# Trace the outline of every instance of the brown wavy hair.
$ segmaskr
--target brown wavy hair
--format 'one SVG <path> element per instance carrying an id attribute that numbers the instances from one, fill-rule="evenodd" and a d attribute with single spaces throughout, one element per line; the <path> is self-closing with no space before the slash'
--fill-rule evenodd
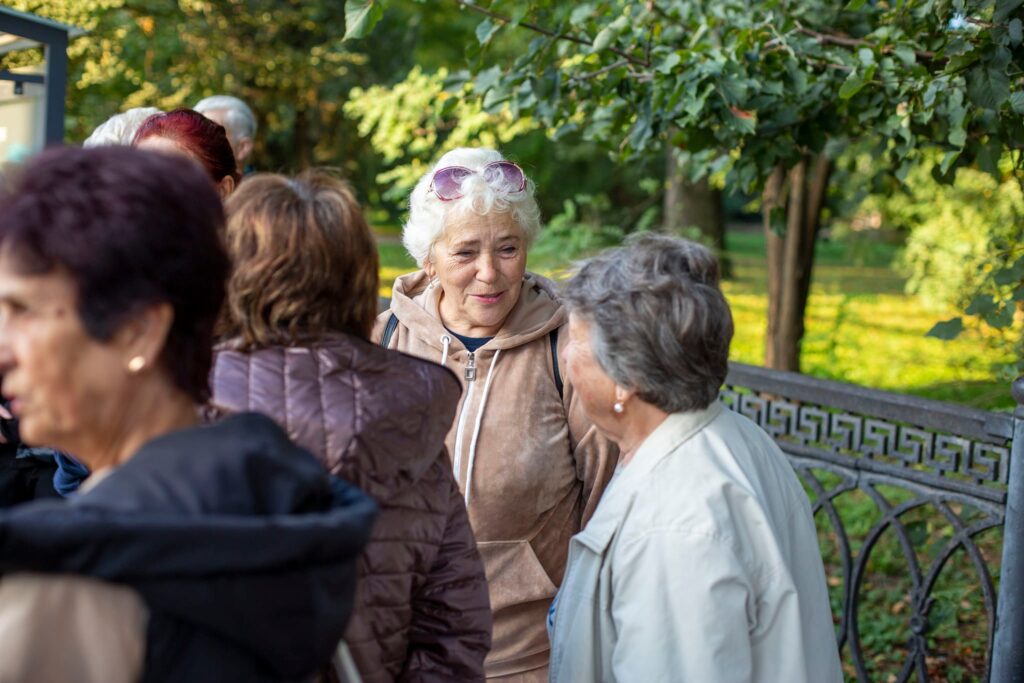
<path id="1" fill-rule="evenodd" d="M 258 348 L 273 345 L 294 345 L 335 331 L 369 339 L 378 308 L 378 255 L 375 241 L 350 185 L 322 170 L 310 170 L 292 179 L 278 174 L 259 174 L 246 179 L 227 201 L 226 243 L 233 262 L 222 333 L 233 338 L 241 348 Z"/>

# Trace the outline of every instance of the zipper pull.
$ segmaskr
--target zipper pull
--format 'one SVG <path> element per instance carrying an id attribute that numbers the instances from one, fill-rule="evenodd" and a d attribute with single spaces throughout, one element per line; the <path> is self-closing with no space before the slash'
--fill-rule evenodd
<path id="1" fill-rule="evenodd" d="M 465 369 L 465 379 L 470 382 L 475 381 L 476 377 L 475 354 L 472 352 L 470 352 L 468 358 L 468 363 Z"/>

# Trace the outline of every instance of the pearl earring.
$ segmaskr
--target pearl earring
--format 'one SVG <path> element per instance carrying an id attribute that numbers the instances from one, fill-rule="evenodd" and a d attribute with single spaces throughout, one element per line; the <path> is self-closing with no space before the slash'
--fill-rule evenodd
<path id="1" fill-rule="evenodd" d="M 132 358 L 129 362 L 127 367 L 129 371 L 133 374 L 140 372 L 146 365 L 146 360 L 143 356 L 139 355 Z"/>
<path id="2" fill-rule="evenodd" d="M 621 414 L 624 412 L 624 405 L 620 402 L 615 402 L 613 406 L 614 413 Z"/>

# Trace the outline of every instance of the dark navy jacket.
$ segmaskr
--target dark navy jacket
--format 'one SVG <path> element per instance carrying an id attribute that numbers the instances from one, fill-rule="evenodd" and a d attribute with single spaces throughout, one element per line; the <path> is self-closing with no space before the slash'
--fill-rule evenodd
<path id="1" fill-rule="evenodd" d="M 247 412 L 210 425 L 183 430 L 153 440 L 89 491 L 62 502 L 40 501 L 0 513 L 0 572 L 23 571 L 82 574 L 129 586 L 139 592 L 150 610 L 144 680 L 195 683 L 222 681 L 273 682 L 303 680 L 327 662 L 343 633 L 352 605 L 357 559 L 370 534 L 376 507 L 370 498 L 343 480 L 326 474 L 311 454 L 293 444 L 271 419 Z"/>

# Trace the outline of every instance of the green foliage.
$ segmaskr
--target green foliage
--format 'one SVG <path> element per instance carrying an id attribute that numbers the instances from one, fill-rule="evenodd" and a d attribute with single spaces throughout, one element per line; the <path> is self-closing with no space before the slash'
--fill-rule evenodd
<path id="1" fill-rule="evenodd" d="M 218 93 L 236 94 L 252 106 L 260 123 L 255 162 L 258 168 L 287 171 L 312 165 L 336 166 L 347 172 L 363 196 L 374 197 L 373 172 L 379 163 L 341 111 L 351 88 L 391 78 L 394 72 L 406 73 L 413 55 L 401 46 L 408 44 L 415 28 L 398 7 L 393 9 L 394 21 L 378 24 L 374 41 L 343 41 L 348 26 L 350 37 L 382 9 L 373 3 L 365 3 L 369 17 L 349 13 L 342 2 L 283 2 L 273 0 L 11 0 L 12 7 L 85 28 L 87 33 L 70 44 L 67 132 L 69 141 L 80 141 L 108 116 L 130 107 L 150 105 L 166 109 L 192 105 L 202 97 Z M 41 54 L 0 57 L 2 69 L 13 60 L 41 59 Z"/>
<path id="2" fill-rule="evenodd" d="M 515 118 L 506 110 L 497 114 L 487 114 L 479 100 L 462 96 L 469 87 L 460 75 L 450 76 L 446 68 L 429 75 L 415 66 L 403 81 L 393 87 L 379 86 L 353 89 L 345 106 L 345 113 L 359 122 L 359 134 L 369 138 L 377 151 L 393 168 L 378 175 L 377 181 L 390 189 L 384 196 L 396 201 L 407 194 L 433 161 L 446 151 L 462 146 L 479 145 L 497 147 L 537 126 L 529 117 Z"/>
<path id="3" fill-rule="evenodd" d="M 836 160 L 849 145 L 867 142 L 878 170 L 900 181 L 927 160 L 933 179 L 950 184 L 962 167 L 997 173 L 999 159 L 1009 155 L 1012 176 L 1024 184 L 1024 47 L 1021 40 L 1023 11 L 1020 0 L 908 0 L 894 3 L 853 0 L 844 5 L 820 0 L 721 0 L 717 2 L 614 0 L 567 3 L 560 0 L 451 1 L 480 17 L 475 46 L 467 47 L 472 92 L 491 113 L 506 107 L 516 115 L 528 114 L 543 124 L 553 139 L 573 131 L 627 159 L 648 159 L 663 154 L 665 142 L 694 154 L 729 155 L 727 186 L 742 192 L 759 194 L 773 172 L 790 168 L 819 151 Z M 511 60 L 488 54 L 501 25 L 533 37 Z M 1006 328 L 1012 317 L 1004 296 L 989 323 Z M 389 0 L 370 0 L 387 7 Z"/>
<path id="4" fill-rule="evenodd" d="M 923 164 L 911 170 L 906 179 L 905 191 L 882 197 L 871 197 L 861 211 L 879 211 L 883 225 L 910 229 L 900 264 L 907 276 L 907 292 L 919 295 L 920 304 L 932 311 L 962 310 L 964 314 L 935 324 L 927 333 L 931 336 L 946 340 L 955 339 L 966 330 L 976 330 L 983 343 L 1016 359 L 1022 358 L 1024 347 L 1017 313 L 1020 300 L 1024 300 L 1024 218 L 1024 192 L 1016 180 L 971 169 L 960 169 L 954 185 L 937 185 Z M 1017 360 L 1005 369 L 1012 372 L 1024 370 L 1024 363 Z"/>
<path id="5" fill-rule="evenodd" d="M 775 166 L 790 167 L 804 152 L 823 150 L 830 140 L 841 142 L 870 134 L 879 141 L 879 153 L 893 169 L 919 156 L 920 149 L 938 146 L 946 153 L 935 172 L 945 179 L 956 168 L 1017 144 L 1024 129 L 1021 110 L 1020 8 L 1014 3 L 985 0 L 920 0 L 897 3 L 850 3 L 844 8 L 832 2 L 723 0 L 712 4 L 665 0 L 655 3 L 637 0 L 573 3 L 550 0 L 524 0 L 484 4 L 452 0 L 481 16 L 478 38 L 485 47 L 500 24 L 529 29 L 536 37 L 510 64 L 487 59 L 485 51 L 472 65 L 474 94 L 494 106 L 506 102 L 513 110 L 528 112 L 554 130 L 570 126 L 628 158 L 660 153 L 664 138 L 693 152 L 710 149 L 739 151 L 729 179 L 744 190 L 758 189 Z"/>
<path id="6" fill-rule="evenodd" d="M 886 197 L 874 197 L 865 203 L 864 210 L 880 210 L 882 225 L 909 229 L 906 249 L 901 260 L 908 275 L 908 291 L 921 294 L 923 303 L 933 308 L 944 308 L 951 305 L 966 309 L 979 288 L 992 277 L 993 272 L 1013 261 L 1014 246 L 1024 241 L 1024 193 L 1018 183 L 1009 179 L 1000 182 L 987 174 L 971 169 L 961 169 L 953 186 L 936 185 L 924 167 L 918 166 L 907 176 L 905 190 Z"/>

